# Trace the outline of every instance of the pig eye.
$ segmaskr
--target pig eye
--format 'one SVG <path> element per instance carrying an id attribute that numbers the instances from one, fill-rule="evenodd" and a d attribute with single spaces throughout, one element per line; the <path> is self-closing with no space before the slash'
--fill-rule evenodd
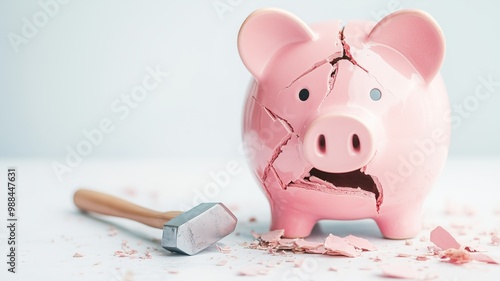
<path id="1" fill-rule="evenodd" d="M 382 95 L 380 90 L 376 88 L 373 88 L 370 92 L 370 97 L 373 101 L 377 101 L 380 100 Z"/>
<path id="2" fill-rule="evenodd" d="M 300 90 L 299 95 L 299 99 L 302 101 L 306 101 L 309 97 L 309 92 L 308 90 L 304 88 L 305 89 Z"/>

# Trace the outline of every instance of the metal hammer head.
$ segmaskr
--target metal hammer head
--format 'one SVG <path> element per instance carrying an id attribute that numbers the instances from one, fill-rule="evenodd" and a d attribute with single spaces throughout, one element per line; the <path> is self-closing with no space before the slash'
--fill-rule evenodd
<path id="1" fill-rule="evenodd" d="M 161 243 L 162 247 L 168 250 L 189 255 L 193 255 L 201 251 L 233 232 L 237 223 L 237 219 L 226 206 L 221 203 L 203 203 L 186 212 L 185 212 L 165 223 Z"/>

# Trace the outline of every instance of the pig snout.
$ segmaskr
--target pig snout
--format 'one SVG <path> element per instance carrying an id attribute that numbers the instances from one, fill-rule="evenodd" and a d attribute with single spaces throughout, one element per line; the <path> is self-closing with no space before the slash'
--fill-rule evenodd
<path id="1" fill-rule="evenodd" d="M 304 155 L 307 161 L 316 168 L 325 172 L 336 173 L 341 173 L 348 172 L 359 169 L 369 163 L 375 154 L 380 133 L 380 127 L 375 117 L 368 113 L 360 112 L 354 113 L 333 113 L 321 115 L 312 121 L 305 133 L 302 147 Z"/>

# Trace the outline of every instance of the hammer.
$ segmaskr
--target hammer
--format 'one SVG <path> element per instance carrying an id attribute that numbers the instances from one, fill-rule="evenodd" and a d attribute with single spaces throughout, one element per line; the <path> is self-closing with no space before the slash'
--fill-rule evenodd
<path id="1" fill-rule="evenodd" d="M 169 251 L 190 255 L 194 255 L 210 246 L 234 231 L 237 223 L 237 219 L 226 206 L 221 203 L 202 203 L 188 211 L 184 212 L 175 211 L 159 212 L 142 207 L 113 196 L 99 192 L 85 189 L 81 189 L 76 191 L 73 198 L 75 205 L 83 211 L 93 212 L 101 214 L 130 219 L 152 227 L 163 229 L 163 233 L 161 241 L 161 246 Z"/>

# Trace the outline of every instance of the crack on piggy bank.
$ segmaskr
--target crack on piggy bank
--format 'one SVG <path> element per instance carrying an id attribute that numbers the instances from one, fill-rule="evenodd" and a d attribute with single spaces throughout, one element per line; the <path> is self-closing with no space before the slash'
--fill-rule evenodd
<path id="1" fill-rule="evenodd" d="M 400 101 L 402 101 L 401 97 L 398 96 L 388 89 L 382 86 L 382 83 L 371 73 L 364 67 L 359 64 L 354 58 L 351 52 L 349 44 L 346 42 L 344 32 L 345 27 L 344 26 L 339 33 L 339 38 L 341 42 L 343 49 L 343 53 L 342 58 L 338 59 L 345 59 L 349 61 L 354 65 L 358 67 L 365 72 L 371 77 L 380 85 L 383 87 L 384 91 L 389 93 L 395 97 Z"/>
<path id="2" fill-rule="evenodd" d="M 353 57 L 350 51 L 350 47 L 345 40 L 344 30 L 345 28 L 344 26 L 339 33 L 339 38 L 341 42 L 343 49 L 343 55 L 341 59 L 345 59 L 349 61 L 353 64 L 358 67 L 364 71 L 369 74 L 369 71 L 365 68 L 358 64 L 356 60 Z"/>
<path id="3" fill-rule="evenodd" d="M 258 101 L 258 100 L 254 95 L 252 98 L 256 104 L 257 104 L 270 116 L 273 121 L 278 120 L 284 127 L 287 131 L 289 133 L 295 134 L 294 128 L 292 126 L 286 119 L 280 116 L 270 109 Z"/>
<path id="4" fill-rule="evenodd" d="M 320 109 L 325 100 L 326 100 L 333 90 L 335 83 L 337 75 L 338 70 L 338 66 L 335 62 L 335 64 L 332 64 L 332 69 L 328 82 L 328 90 L 326 94 L 322 100 L 318 107 L 318 111 Z"/>
<path id="5" fill-rule="evenodd" d="M 366 173 L 366 166 L 360 168 L 356 170 L 344 173 L 330 173 L 319 170 L 311 166 L 306 167 L 302 175 L 298 179 L 289 182 L 285 184 L 274 164 L 283 151 L 283 148 L 287 145 L 294 135 L 299 137 L 290 123 L 270 109 L 260 103 L 254 98 L 257 103 L 262 107 L 273 120 L 278 120 L 284 127 L 288 133 L 273 150 L 273 153 L 264 170 L 262 177 L 262 181 L 267 189 L 271 188 L 266 183 L 269 173 L 273 173 L 280 187 L 285 191 L 289 187 L 295 187 L 332 194 L 346 195 L 373 198 L 376 202 L 376 209 L 378 213 L 383 200 L 383 194 L 381 185 L 377 177 Z M 324 64 L 329 63 L 332 68 L 329 74 L 328 81 L 328 89 L 324 97 L 318 106 L 318 110 L 323 103 L 333 91 L 338 73 L 338 62 L 341 60 L 347 60 L 367 73 L 370 74 L 364 67 L 360 66 L 352 56 L 350 52 L 350 47 L 345 41 L 343 28 L 338 35 L 342 45 L 342 52 L 337 52 L 320 61 L 314 63 L 311 67 L 294 79 L 284 88 L 280 92 L 291 87 L 295 82 Z"/>
<path id="6" fill-rule="evenodd" d="M 379 213 L 381 204 L 383 203 L 383 200 L 384 196 L 382 186 L 378 178 L 379 177 L 373 176 L 375 175 L 370 175 L 376 186 L 379 192 L 379 195 L 377 199 L 376 197 L 376 205 L 377 213 Z M 366 166 L 365 165 L 364 170 L 366 170 Z"/>
<path id="7" fill-rule="evenodd" d="M 326 58 L 319 61 L 313 64 L 313 66 L 308 69 L 290 82 L 284 89 L 288 89 L 289 88 L 297 81 L 306 75 L 325 64 L 330 63 L 336 60 L 340 53 L 339 54 L 338 52 L 331 55 Z"/>
<path id="8" fill-rule="evenodd" d="M 294 130 L 290 123 L 285 119 L 277 115 L 272 111 L 266 107 L 264 106 L 263 105 L 264 110 L 275 120 L 278 120 L 284 127 L 287 131 L 288 133 L 293 134 L 294 132 Z"/>
<path id="9" fill-rule="evenodd" d="M 289 88 L 297 81 L 311 72 L 327 63 L 329 63 L 332 67 L 328 80 L 328 90 L 323 100 L 318 107 L 319 110 L 323 102 L 330 94 L 333 90 L 337 75 L 338 71 L 338 65 L 337 63 L 341 60 L 346 60 L 350 62 L 364 71 L 369 74 L 367 69 L 358 64 L 356 60 L 353 57 L 350 51 L 350 47 L 345 40 L 344 33 L 344 27 L 338 32 L 338 39 L 340 40 L 342 47 L 342 52 L 337 52 L 330 55 L 326 58 L 314 63 L 311 67 L 294 79 L 286 86 L 280 91 L 280 93 L 284 90 Z"/>
<path id="10" fill-rule="evenodd" d="M 346 60 L 350 62 L 364 71 L 369 74 L 369 73 L 364 67 L 360 66 L 350 53 L 350 46 L 346 43 L 344 35 L 344 27 L 338 32 L 338 39 L 340 40 L 342 47 L 342 53 L 336 53 L 332 55 L 327 58 L 332 67 L 328 81 L 328 90 L 326 94 L 318 107 L 318 110 L 324 102 L 329 96 L 333 91 L 334 86 L 336 81 L 338 70 L 338 62 L 341 60 Z M 307 72 L 308 73 L 316 68 L 311 68 L 313 69 Z M 296 81 L 297 79 L 293 80 Z"/>
<path id="11" fill-rule="evenodd" d="M 260 103 L 255 99 L 254 99 L 256 103 L 260 105 L 269 115 L 272 118 L 279 121 L 288 133 L 284 138 L 275 148 L 272 156 L 265 168 L 262 177 L 262 181 L 267 188 L 268 188 L 265 183 L 268 177 L 270 172 L 274 172 L 279 184 L 282 189 L 286 189 L 286 185 L 283 182 L 275 168 L 274 163 L 279 156 L 283 151 L 283 147 L 285 147 L 294 135 L 298 136 L 295 131 L 291 124 L 285 119 L 280 116 L 265 106 Z"/>
<path id="12" fill-rule="evenodd" d="M 286 187 L 280 177 L 278 172 L 276 171 L 274 167 L 274 163 L 279 156 L 283 151 L 282 148 L 287 145 L 288 141 L 289 142 L 293 135 L 292 133 L 289 133 L 286 138 L 282 141 L 280 143 L 274 150 L 273 154 L 270 160 L 266 166 L 262 177 L 262 181 L 265 183 L 270 171 L 274 169 L 276 177 L 278 180 L 281 188 L 286 190 Z"/>
<path id="13" fill-rule="evenodd" d="M 344 173 L 330 173 L 319 170 L 313 167 L 306 169 L 302 176 L 298 179 L 285 184 L 274 164 L 283 151 L 283 148 L 287 145 L 294 135 L 298 137 L 290 123 L 285 119 L 281 117 L 268 108 L 259 104 L 263 109 L 267 111 L 269 115 L 279 121 L 284 126 L 288 133 L 283 139 L 275 148 L 272 156 L 265 167 L 262 180 L 266 189 L 270 188 L 266 183 L 269 173 L 273 173 L 279 186 L 285 191 L 290 187 L 297 187 L 309 190 L 319 191 L 324 193 L 365 197 L 374 199 L 376 203 L 376 209 L 378 213 L 383 200 L 383 194 L 380 182 L 376 177 L 366 173 L 366 166 L 360 168 L 356 170 Z"/>
<path id="14" fill-rule="evenodd" d="M 270 171 L 274 173 L 276 178 L 278 181 L 279 186 L 283 189 L 286 190 L 286 186 L 279 175 L 279 173 L 278 173 L 273 165 L 270 166 Z"/>
<path id="15" fill-rule="evenodd" d="M 274 148 L 273 153 L 264 170 L 262 175 L 261 180 L 266 189 L 270 189 L 269 188 L 266 183 L 268 177 L 270 172 L 274 172 L 274 174 L 279 184 L 282 189 L 286 189 L 286 185 L 284 184 L 282 179 L 281 179 L 279 174 L 274 167 L 274 163 L 279 156 L 283 151 L 283 147 L 285 147 L 294 135 L 298 136 L 289 121 L 284 118 L 280 116 L 267 107 L 262 104 L 254 97 L 253 98 L 254 102 L 260 106 L 268 115 L 273 121 L 278 120 L 287 132 L 287 133 L 277 146 Z"/>

